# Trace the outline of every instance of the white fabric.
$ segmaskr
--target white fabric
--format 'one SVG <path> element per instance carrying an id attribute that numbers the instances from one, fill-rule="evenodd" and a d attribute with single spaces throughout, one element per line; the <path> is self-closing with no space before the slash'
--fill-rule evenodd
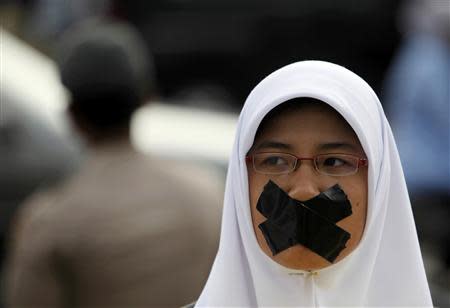
<path id="1" fill-rule="evenodd" d="M 221 235 L 219 249 L 207 283 L 197 303 L 197 307 L 236 306 L 256 307 L 277 306 L 432 306 L 431 298 L 418 242 L 409 199 L 397 150 L 390 127 L 377 97 L 368 84 L 355 74 L 340 66 L 320 61 L 305 61 L 292 64 L 275 71 L 256 86 L 247 99 L 240 116 L 234 146 L 231 155 L 227 177 Z M 246 154 L 252 145 L 256 131 L 263 117 L 278 104 L 297 97 L 312 97 L 327 103 L 335 109 L 345 118 L 355 131 L 369 160 L 368 185 L 368 212 L 365 230 L 359 246 L 343 260 L 320 271 L 315 275 L 299 270 L 288 269 L 273 261 L 263 253 L 258 244 L 253 230 L 250 211 L 247 173 L 245 159 Z"/>

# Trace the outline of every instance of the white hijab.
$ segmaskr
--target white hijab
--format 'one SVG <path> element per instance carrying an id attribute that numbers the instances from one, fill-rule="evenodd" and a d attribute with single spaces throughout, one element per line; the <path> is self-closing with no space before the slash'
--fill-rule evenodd
<path id="1" fill-rule="evenodd" d="M 236 306 L 242 307 L 291 306 L 433 306 L 425 273 L 409 199 L 395 141 L 379 100 L 368 84 L 352 72 L 338 65 L 319 61 L 304 61 L 285 66 L 268 76 L 256 86 L 247 99 L 240 116 L 228 170 L 219 250 L 206 285 L 197 303 L 197 307 Z M 299 97 L 311 97 L 327 103 L 341 114 L 355 131 L 369 160 L 368 185 L 368 213 L 363 237 L 358 247 L 348 256 L 339 262 L 319 271 L 317 275 L 284 267 L 273 261 L 263 253 L 257 242 L 252 225 L 249 200 L 248 179 L 245 157 L 253 142 L 258 126 L 266 114 L 276 106 L 290 99 Z"/>

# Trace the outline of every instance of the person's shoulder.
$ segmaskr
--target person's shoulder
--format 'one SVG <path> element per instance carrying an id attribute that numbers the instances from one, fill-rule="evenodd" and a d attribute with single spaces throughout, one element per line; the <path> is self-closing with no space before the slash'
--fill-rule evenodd
<path id="1" fill-rule="evenodd" d="M 218 169 L 214 169 L 214 166 L 196 164 L 191 162 L 177 161 L 172 160 L 168 161 L 164 160 L 157 164 L 161 168 L 165 178 L 158 186 L 162 186 L 162 188 L 172 209 L 177 209 L 177 213 L 182 216 L 183 223 L 192 225 L 194 221 L 197 229 L 205 228 L 211 230 L 215 233 L 220 225 L 220 219 L 222 211 L 224 188 L 224 176 Z"/>
<path id="2" fill-rule="evenodd" d="M 175 160 L 159 160 L 155 163 L 165 175 L 175 180 L 186 185 L 190 189 L 198 189 L 211 191 L 211 193 L 219 194 L 223 194 L 224 181 L 222 175 L 217 168 L 212 165 L 210 165 L 192 162 Z M 162 169 L 161 166 L 165 166 Z"/>
<path id="3" fill-rule="evenodd" d="M 21 247 L 27 246 L 27 251 L 36 250 L 37 246 L 39 250 L 44 251 L 44 247 L 48 248 L 53 245 L 53 239 L 58 237 L 59 232 L 57 231 L 60 220 L 54 219 L 54 209 L 57 208 L 55 200 L 58 197 L 54 190 L 46 190 L 44 191 L 36 192 L 28 198 L 25 202 L 21 204 L 19 208 L 15 214 L 10 227 L 10 243 L 16 243 Z"/>
<path id="4" fill-rule="evenodd" d="M 173 183 L 172 191 L 182 197 L 186 204 L 192 204 L 193 207 L 199 207 L 206 211 L 210 211 L 219 212 L 222 207 L 225 183 L 224 182 L 224 177 L 216 167 L 212 166 L 180 161 L 170 161 L 170 163 L 164 163 L 165 166 L 170 166 L 170 168 L 165 168 L 164 172 L 167 177 L 171 178 L 171 182 Z"/>
<path id="5" fill-rule="evenodd" d="M 19 224 L 22 223 L 45 223 L 46 220 L 50 218 L 52 211 L 55 206 L 55 201 L 58 197 L 59 186 L 55 186 L 44 190 L 39 190 L 34 193 L 27 198 L 20 207 L 16 218 Z"/>

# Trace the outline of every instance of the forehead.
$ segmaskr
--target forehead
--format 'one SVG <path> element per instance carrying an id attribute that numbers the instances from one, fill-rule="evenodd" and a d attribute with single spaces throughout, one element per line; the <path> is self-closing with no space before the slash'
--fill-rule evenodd
<path id="1" fill-rule="evenodd" d="M 340 114 L 328 105 L 319 101 L 301 101 L 295 100 L 280 105 L 267 114 L 261 123 L 258 129 L 253 146 L 253 148 L 263 142 L 271 141 L 284 143 L 294 147 L 319 146 L 323 144 L 347 144 L 353 146 L 356 152 L 363 152 L 359 140 L 351 127 Z"/>

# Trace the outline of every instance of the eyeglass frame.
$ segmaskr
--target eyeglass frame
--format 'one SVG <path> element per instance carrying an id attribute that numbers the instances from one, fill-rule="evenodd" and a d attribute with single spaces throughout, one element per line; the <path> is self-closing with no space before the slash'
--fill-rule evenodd
<path id="1" fill-rule="evenodd" d="M 280 175 L 289 174 L 295 171 L 301 164 L 303 160 L 307 160 L 313 162 L 314 169 L 320 174 L 324 175 L 337 176 L 347 176 L 356 174 L 361 166 L 368 166 L 368 159 L 359 157 L 359 156 L 353 154 L 343 153 L 329 153 L 319 154 L 312 157 L 299 157 L 293 154 L 284 152 L 259 152 L 252 154 L 246 155 L 245 159 L 246 159 L 247 163 L 250 159 L 252 162 L 252 166 L 254 171 L 261 174 L 270 175 Z M 317 165 L 316 160 L 318 156 L 323 156 L 326 155 L 342 155 L 351 156 L 358 159 L 358 163 L 356 166 L 355 172 L 347 174 L 340 175 L 336 174 L 331 174 L 323 172 L 319 169 Z M 285 154 L 296 158 L 295 163 L 292 169 L 287 172 L 275 173 L 269 173 L 258 171 L 255 166 L 254 156 L 258 154 Z M 300 164 L 297 163 L 300 161 Z"/>

